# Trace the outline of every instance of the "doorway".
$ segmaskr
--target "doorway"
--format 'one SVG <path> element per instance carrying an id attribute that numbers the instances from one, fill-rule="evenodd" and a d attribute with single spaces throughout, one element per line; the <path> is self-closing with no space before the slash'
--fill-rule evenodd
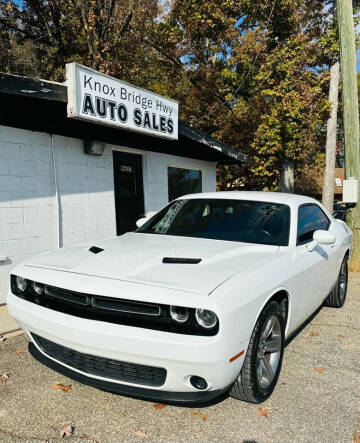
<path id="1" fill-rule="evenodd" d="M 115 201 L 116 217 L 117 235 L 125 234 L 123 233 L 136 230 L 136 221 L 140 218 L 144 217 L 144 203 L 143 180 L 142 159 L 141 155 L 126 153 L 125 152 L 113 151 L 114 179 Z"/>

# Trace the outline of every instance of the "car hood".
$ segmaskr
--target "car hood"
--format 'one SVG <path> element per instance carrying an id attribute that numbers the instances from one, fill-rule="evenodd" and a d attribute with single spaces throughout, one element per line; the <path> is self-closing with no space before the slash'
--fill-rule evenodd
<path id="1" fill-rule="evenodd" d="M 154 285 L 209 295 L 218 286 L 236 274 L 241 273 L 247 273 L 272 259 L 279 248 L 275 246 L 261 245 L 217 240 L 138 233 L 128 233 L 118 237 L 81 246 L 60 249 L 38 255 L 23 263 L 27 266 L 40 267 L 62 271 Z M 170 263 L 163 263 L 163 257 L 180 258 L 193 258 L 202 259 L 198 264 Z M 95 254 L 88 250 L 94 246 L 103 250 Z"/>

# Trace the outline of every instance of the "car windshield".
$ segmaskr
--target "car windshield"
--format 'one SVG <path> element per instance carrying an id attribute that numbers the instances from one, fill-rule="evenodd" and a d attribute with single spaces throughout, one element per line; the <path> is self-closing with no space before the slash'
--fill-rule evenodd
<path id="1" fill-rule="evenodd" d="M 142 226 L 136 232 L 177 236 L 201 238 L 282 246 L 288 246 L 290 222 L 290 209 L 287 205 L 268 202 L 224 199 L 180 199 L 172 202 Z"/>

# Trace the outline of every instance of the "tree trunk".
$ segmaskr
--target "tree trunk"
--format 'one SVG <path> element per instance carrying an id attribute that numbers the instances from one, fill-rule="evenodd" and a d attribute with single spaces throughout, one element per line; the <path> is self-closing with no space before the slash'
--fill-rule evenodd
<path id="1" fill-rule="evenodd" d="M 358 98 L 356 64 L 356 54 L 354 24 L 352 2 L 351 0 L 338 0 L 337 4 L 340 42 L 340 52 L 342 80 L 343 113 L 344 121 L 345 159 L 345 174 L 346 178 L 353 177 L 359 181 L 360 177 L 359 134 L 359 119 Z M 347 215 L 347 222 L 353 233 L 353 248 L 351 257 L 349 263 L 349 269 L 353 271 L 360 271 L 360 205 L 358 201 L 356 207 Z"/>
<path id="2" fill-rule="evenodd" d="M 279 188 L 280 192 L 294 193 L 294 165 L 293 160 L 289 159 L 290 158 L 285 158 L 282 165 L 282 170 L 280 175 L 280 179 Z"/>
<path id="3" fill-rule="evenodd" d="M 326 152 L 326 161 L 323 179 L 322 202 L 327 209 L 332 213 L 333 212 L 334 190 L 335 174 L 336 152 L 337 119 L 338 99 L 338 91 L 340 72 L 339 61 L 331 65 L 330 73 L 329 100 L 332 106 L 331 114 L 328 120 L 327 125 Z"/>

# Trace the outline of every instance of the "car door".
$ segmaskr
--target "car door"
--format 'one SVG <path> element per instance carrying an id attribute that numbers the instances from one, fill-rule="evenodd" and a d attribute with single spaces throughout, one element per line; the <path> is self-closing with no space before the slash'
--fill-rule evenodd
<path id="1" fill-rule="evenodd" d="M 297 236 L 297 250 L 298 256 L 301 261 L 303 272 L 303 293 L 301 299 L 301 310 L 304 317 L 303 321 L 312 314 L 321 304 L 331 289 L 333 283 L 334 263 L 336 260 L 335 250 L 333 245 L 318 245 L 311 251 L 307 250 L 307 246 L 313 239 L 313 233 L 317 230 L 327 230 L 331 229 L 331 221 L 319 206 L 311 203 L 299 206 L 298 211 Z"/>

